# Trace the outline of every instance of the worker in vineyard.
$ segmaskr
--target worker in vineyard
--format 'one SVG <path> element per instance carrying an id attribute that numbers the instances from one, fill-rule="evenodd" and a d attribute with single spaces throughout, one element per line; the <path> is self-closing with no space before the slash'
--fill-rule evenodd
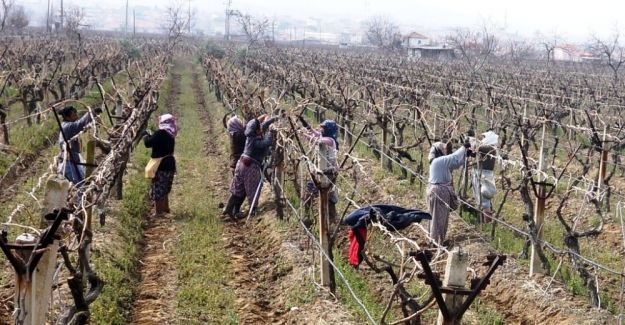
<path id="1" fill-rule="evenodd" d="M 445 240 L 448 227 L 448 219 L 450 211 L 455 210 L 458 206 L 459 202 L 452 185 L 452 171 L 464 166 L 466 157 L 473 154 L 470 148 L 471 144 L 467 141 L 458 149 L 454 152 L 450 153 L 452 149 L 451 142 L 437 142 L 432 145 L 428 157 L 430 165 L 429 170 L 429 177 L 427 191 L 427 200 L 430 213 L 432 217 L 430 224 L 430 237 L 435 240 L 438 244 L 443 244 Z"/>
<path id="2" fill-rule="evenodd" d="M 176 173 L 176 161 L 174 156 L 175 144 L 175 139 L 178 132 L 177 120 L 172 114 L 164 114 L 159 117 L 158 122 L 158 130 L 152 134 L 146 131 L 143 140 L 146 147 L 152 149 L 151 158 L 145 169 L 146 178 L 152 178 L 149 196 L 154 205 L 155 211 L 155 216 L 161 216 L 170 212 L 168 196 L 172 188 L 174 177 Z"/>
<path id="3" fill-rule="evenodd" d="M 254 213 L 256 208 L 262 187 L 263 179 L 262 181 L 263 161 L 269 151 L 269 147 L 274 143 L 274 132 L 270 127 L 277 119 L 277 117 L 267 119 L 266 115 L 262 115 L 249 121 L 246 126 L 244 133 L 246 140 L 243 153 L 236 164 L 234 175 L 230 188 L 230 196 L 224 209 L 224 213 L 234 219 L 241 217 L 240 212 L 240 208 L 246 197 L 250 206 L 250 214 Z"/>
<path id="4" fill-rule="evenodd" d="M 337 161 L 337 154 L 339 147 L 337 139 L 338 133 L 338 124 L 333 120 L 325 120 L 319 126 L 319 130 L 313 129 L 302 116 L 299 116 L 301 124 L 305 127 L 306 131 L 304 135 L 308 140 L 319 146 L 319 166 L 324 176 L 320 180 L 322 185 L 330 187 L 328 202 L 328 215 L 330 223 L 336 221 L 336 205 L 338 201 L 338 196 L 335 190 L 334 186 L 338 173 L 339 167 Z M 303 200 L 306 211 L 306 217 L 309 219 L 313 200 L 318 196 L 319 190 L 313 181 L 309 180 L 306 185 L 306 188 L 303 192 Z"/>
<path id="5" fill-rule="evenodd" d="M 238 161 L 244 150 L 246 141 L 245 130 L 245 126 L 241 120 L 235 115 L 228 119 L 226 124 L 229 137 L 230 145 L 230 162 L 229 166 L 231 170 L 233 175 Z"/>
<path id="6" fill-rule="evenodd" d="M 496 193 L 496 188 L 494 170 L 497 157 L 498 135 L 491 131 L 483 132 L 476 154 L 476 159 L 475 164 L 471 171 L 472 185 L 475 199 L 482 209 L 481 218 L 483 223 L 490 223 L 492 220 L 492 199 Z"/>
<path id="7" fill-rule="evenodd" d="M 92 121 L 92 116 L 88 111 L 80 118 L 76 109 L 72 106 L 67 106 L 58 112 L 62 119 L 61 126 L 61 130 L 58 142 L 61 148 L 61 153 L 57 158 L 57 173 L 64 176 L 75 186 L 80 186 L 85 176 L 85 165 L 81 155 L 81 150 L 82 144 L 79 136 Z M 102 112 L 101 108 L 94 108 L 93 112 L 96 117 Z"/>

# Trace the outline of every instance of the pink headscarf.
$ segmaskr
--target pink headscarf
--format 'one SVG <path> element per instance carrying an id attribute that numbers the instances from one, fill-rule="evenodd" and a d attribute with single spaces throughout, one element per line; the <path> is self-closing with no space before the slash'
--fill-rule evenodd
<path id="1" fill-rule="evenodd" d="M 169 114 L 164 114 L 159 117 L 159 129 L 165 131 L 171 135 L 172 137 L 176 137 L 178 130 L 176 119 L 173 115 Z"/>

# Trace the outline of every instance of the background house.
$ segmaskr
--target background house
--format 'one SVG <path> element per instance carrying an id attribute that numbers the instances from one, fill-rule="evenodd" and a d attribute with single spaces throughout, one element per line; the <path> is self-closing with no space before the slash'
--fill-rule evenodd
<path id="1" fill-rule="evenodd" d="M 413 32 L 409 34 L 404 36 L 402 42 L 403 46 L 407 48 L 412 48 L 422 46 L 430 45 L 431 43 L 431 39 L 424 35 L 416 32 Z"/>
<path id="2" fill-rule="evenodd" d="M 438 45 L 430 38 L 422 34 L 415 32 L 409 34 L 404 36 L 402 42 L 410 57 L 419 58 L 448 59 L 455 58 L 454 50 L 446 45 Z"/>

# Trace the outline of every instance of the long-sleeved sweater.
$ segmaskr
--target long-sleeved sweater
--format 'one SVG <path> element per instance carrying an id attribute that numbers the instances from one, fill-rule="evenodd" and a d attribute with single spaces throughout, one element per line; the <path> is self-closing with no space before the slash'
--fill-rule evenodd
<path id="1" fill-rule="evenodd" d="M 167 131 L 163 130 L 159 130 L 150 136 L 146 136 L 143 138 L 145 146 L 152 149 L 151 158 L 158 158 L 165 157 L 161 162 L 158 169 L 160 171 L 176 171 L 176 162 L 173 156 L 174 151 L 175 147 L 175 141 L 174 137 L 170 135 Z"/>
<path id="2" fill-rule="evenodd" d="M 69 143 L 69 159 L 73 162 L 80 163 L 80 139 L 69 140 L 78 134 L 92 121 L 91 116 L 87 113 L 82 116 L 82 117 L 75 121 L 63 121 L 61 125 L 63 132 L 59 134 L 59 143 L 61 148 L 65 148 L 65 142 L 63 136 L 64 134 Z"/>
<path id="3" fill-rule="evenodd" d="M 430 164 L 429 174 L 429 178 L 428 182 L 431 184 L 446 184 L 451 183 L 452 179 L 452 170 L 460 168 L 464 163 L 466 154 L 466 150 L 464 146 L 456 150 L 454 153 L 436 158 L 434 158 Z"/>
<path id="4" fill-rule="evenodd" d="M 248 157 L 251 158 L 259 164 L 262 164 L 263 159 L 268 154 L 268 149 L 273 142 L 273 137 L 272 133 L 268 133 L 264 139 L 259 133 L 258 135 L 256 131 L 258 127 L 258 121 L 255 119 L 249 122 L 246 126 L 245 134 L 246 138 L 245 148 L 243 154 Z M 261 124 L 261 128 L 262 132 L 266 132 L 270 125 L 278 119 L 274 117 L 267 120 Z"/>

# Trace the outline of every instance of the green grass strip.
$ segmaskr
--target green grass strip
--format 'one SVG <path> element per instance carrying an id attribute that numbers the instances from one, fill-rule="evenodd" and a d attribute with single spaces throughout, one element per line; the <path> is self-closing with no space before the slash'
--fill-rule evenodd
<path id="1" fill-rule="evenodd" d="M 221 179 L 219 163 L 205 154 L 205 142 L 206 136 L 203 132 L 206 126 L 200 119 L 192 85 L 192 74 L 189 66 L 184 66 L 180 87 L 181 93 L 178 99 L 177 113 L 181 130 L 177 138 L 176 149 L 177 164 L 179 168 L 173 191 L 173 210 L 176 216 L 179 239 L 174 250 L 177 257 L 176 265 L 178 277 L 177 313 L 182 324 L 237 324 L 237 315 L 232 290 L 228 290 L 229 274 L 229 263 L 226 257 L 222 238 L 223 226 L 217 215 L 220 211 L 218 199 L 213 197 L 209 180 Z"/>

